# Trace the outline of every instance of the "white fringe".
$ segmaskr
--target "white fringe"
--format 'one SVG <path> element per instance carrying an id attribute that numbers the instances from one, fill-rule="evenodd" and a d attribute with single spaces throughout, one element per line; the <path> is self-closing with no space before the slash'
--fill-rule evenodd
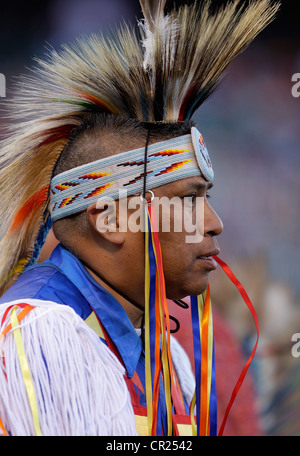
<path id="1" fill-rule="evenodd" d="M 178 379 L 181 389 L 183 396 L 189 406 L 194 395 L 195 387 L 195 380 L 190 361 L 188 356 L 185 351 L 175 337 L 171 335 L 171 343 L 170 345 L 172 360 Z"/>
<path id="2" fill-rule="evenodd" d="M 117 359 L 98 337 L 70 307 L 51 302 L 26 299 L 26 303 L 36 306 L 20 323 L 21 332 L 34 386 L 38 407 L 41 431 L 43 436 L 100 436 L 137 435 L 133 411 L 127 387 L 124 378 L 124 368 Z M 17 354 L 12 330 L 0 342 L 0 417 L 7 432 L 15 436 L 30 436 L 35 435 L 32 417 Z M 25 300 L 0 305 L 0 323 L 7 307 Z M 0 334 L 10 321 L 10 311 L 0 328 Z M 5 363 L 1 360 L 5 355 Z"/>

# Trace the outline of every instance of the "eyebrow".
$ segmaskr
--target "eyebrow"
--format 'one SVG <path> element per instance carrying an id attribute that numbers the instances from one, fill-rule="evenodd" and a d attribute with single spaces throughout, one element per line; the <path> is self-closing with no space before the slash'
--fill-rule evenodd
<path id="1" fill-rule="evenodd" d="M 194 180 L 195 181 L 185 182 L 179 188 L 170 190 L 164 192 L 164 196 L 171 197 L 176 196 L 183 197 L 183 195 L 194 191 L 206 191 L 206 192 L 214 186 L 215 185 L 211 182 L 204 181 Z"/>
<path id="2" fill-rule="evenodd" d="M 194 181 L 196 182 L 190 182 L 185 188 L 186 192 L 187 191 L 193 188 L 193 189 L 204 190 L 209 190 L 215 185 L 211 182 L 198 182 Z"/>

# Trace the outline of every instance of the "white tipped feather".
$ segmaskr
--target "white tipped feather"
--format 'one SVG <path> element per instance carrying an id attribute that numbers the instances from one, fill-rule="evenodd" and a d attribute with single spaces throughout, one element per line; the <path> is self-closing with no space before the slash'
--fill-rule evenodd
<path id="1" fill-rule="evenodd" d="M 140 3 L 145 20 L 148 29 L 153 33 L 156 27 L 158 27 L 161 22 L 161 20 L 164 16 L 164 9 L 166 4 L 166 0 L 140 0 Z"/>
<path id="2" fill-rule="evenodd" d="M 161 16 L 156 23 L 156 27 L 154 31 L 150 30 L 146 22 L 140 21 L 139 24 L 143 38 L 142 43 L 144 50 L 144 63 L 143 63 L 145 71 L 154 70 L 155 66 L 155 55 L 157 51 L 156 47 L 157 45 L 156 35 L 160 35 L 160 47 L 166 51 L 166 60 L 170 62 L 170 66 L 173 66 L 175 54 L 175 45 L 178 32 L 180 25 L 179 26 L 175 18 L 173 18 L 169 15 L 165 16 Z M 155 79 L 152 74 L 152 80 L 156 80 Z"/>

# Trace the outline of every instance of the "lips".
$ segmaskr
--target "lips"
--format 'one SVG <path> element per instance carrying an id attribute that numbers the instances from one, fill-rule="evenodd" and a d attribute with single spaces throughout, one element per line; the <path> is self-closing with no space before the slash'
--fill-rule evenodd
<path id="1" fill-rule="evenodd" d="M 214 270 L 217 268 L 217 263 L 215 259 L 213 258 L 216 256 L 220 253 L 220 249 L 215 249 L 215 250 L 208 252 L 207 252 L 203 255 L 197 257 L 197 260 L 201 262 L 207 269 Z"/>
<path id="2" fill-rule="evenodd" d="M 220 252 L 220 249 L 218 248 L 216 248 L 213 250 L 205 252 L 201 255 L 200 255 L 196 258 L 205 259 L 210 258 L 216 256 L 218 256 Z"/>

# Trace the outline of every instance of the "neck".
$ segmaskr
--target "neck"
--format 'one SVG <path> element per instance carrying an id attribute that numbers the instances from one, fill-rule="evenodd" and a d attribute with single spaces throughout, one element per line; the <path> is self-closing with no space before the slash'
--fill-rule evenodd
<path id="1" fill-rule="evenodd" d="M 124 309 L 135 329 L 136 328 L 141 328 L 144 312 L 144 308 L 116 288 L 105 279 L 94 269 L 83 261 L 81 260 L 83 266 L 87 269 L 91 276 L 117 300 Z"/>

